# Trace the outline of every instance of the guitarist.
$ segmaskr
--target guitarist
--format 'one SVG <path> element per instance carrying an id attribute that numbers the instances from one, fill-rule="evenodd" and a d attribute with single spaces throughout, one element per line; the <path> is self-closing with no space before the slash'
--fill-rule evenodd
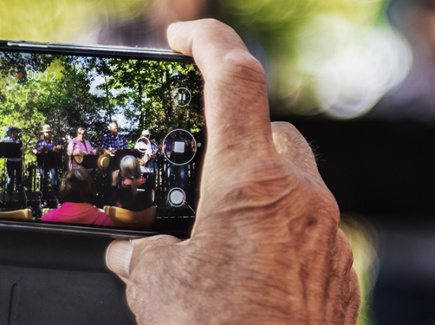
<path id="1" fill-rule="evenodd" d="M 44 125 L 41 133 L 43 133 L 43 139 L 39 140 L 36 144 L 33 149 L 33 153 L 40 157 L 38 164 L 39 172 L 41 179 L 42 186 L 41 209 L 48 207 L 47 200 L 48 202 L 48 174 L 50 175 L 51 183 L 53 188 L 56 201 L 58 202 L 59 197 L 58 192 L 58 177 L 56 167 L 56 159 L 53 153 L 57 153 L 63 148 L 59 144 L 57 140 L 52 137 L 52 133 L 50 125 Z"/>
<path id="2" fill-rule="evenodd" d="M 93 148 L 89 141 L 86 140 L 86 130 L 82 127 L 77 128 L 77 136 L 70 141 L 68 145 L 67 151 L 69 158 L 69 169 L 80 168 L 82 165 L 84 155 L 91 154 L 93 153 Z"/>
<path id="3" fill-rule="evenodd" d="M 144 153 L 143 153 L 143 157 L 141 158 L 140 162 L 142 165 L 154 170 L 157 168 L 156 163 L 156 158 L 158 154 L 159 150 L 159 148 L 157 144 L 150 139 L 151 134 L 149 130 L 144 130 L 141 137 L 135 147 L 135 149 L 139 147 L 140 145 L 142 149 L 141 151 L 143 152 L 143 148 L 145 145 L 146 149 Z"/>
<path id="4" fill-rule="evenodd" d="M 105 136 L 102 143 L 102 149 L 103 147 L 105 153 L 110 154 L 114 154 L 120 149 L 128 149 L 129 147 L 124 136 L 120 134 L 118 134 L 118 126 L 116 122 L 111 122 L 109 125 L 109 129 L 110 133 Z"/>

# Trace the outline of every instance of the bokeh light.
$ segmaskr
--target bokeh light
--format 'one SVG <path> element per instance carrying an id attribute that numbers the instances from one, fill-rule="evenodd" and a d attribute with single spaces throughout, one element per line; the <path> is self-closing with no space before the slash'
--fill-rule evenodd
<path id="1" fill-rule="evenodd" d="M 190 18 L 202 18 L 207 11 L 206 16 L 214 16 L 228 23 L 245 38 L 257 43 L 265 51 L 267 59 L 261 59 L 268 72 L 272 112 L 284 115 L 309 115 L 322 114 L 335 118 L 349 119 L 364 115 L 387 93 L 401 83 L 409 71 L 412 61 L 411 51 L 403 37 L 391 28 L 384 16 L 385 0 L 297 0 L 293 1 L 279 0 L 221 0 L 217 2 L 202 0 L 99 0 L 95 1 L 75 0 L 42 0 L 13 2 L 1 0 L 2 10 L 0 14 L 0 38 L 5 39 L 46 42 L 115 43 L 112 45 L 152 45 L 153 33 L 161 33 L 154 41 L 157 47 L 164 47 L 164 29 L 171 21 Z M 135 34 L 145 38 L 151 38 L 151 42 L 123 39 Z M 102 29 L 106 34 L 107 40 L 102 41 L 101 34 Z M 121 28 L 126 30 L 112 38 Z"/>
<path id="2" fill-rule="evenodd" d="M 402 83 L 409 71 L 412 64 L 412 57 L 409 45 L 401 35 L 391 28 L 385 17 L 384 8 L 386 0 L 360 0 L 344 1 L 340 0 L 322 1 L 313 0 L 305 1 L 258 0 L 252 1 L 236 0 L 226 4 L 226 9 L 232 18 L 231 22 L 243 33 L 245 28 L 247 35 L 256 34 L 259 42 L 263 44 L 269 56 L 269 73 L 272 108 L 277 115 L 315 115 L 320 113 L 334 118 L 345 119 L 358 117 L 366 114 L 387 93 Z"/>
<path id="3" fill-rule="evenodd" d="M 0 38 L 10 40 L 21 40 L 41 42 L 65 42 L 86 39 L 96 26 L 96 24 L 110 16 L 115 16 L 120 20 L 128 20 L 132 19 L 141 13 L 147 4 L 147 0 L 98 0 L 94 1 L 78 0 L 35 0 L 9 1 L 1 0 L 0 5 L 2 9 L 0 15 Z"/>
<path id="4" fill-rule="evenodd" d="M 365 114 L 389 91 L 401 83 L 407 75 L 411 67 L 412 61 L 412 54 L 406 41 L 396 32 L 387 26 L 375 27 L 366 27 L 353 24 L 343 17 L 322 15 L 313 19 L 304 32 L 305 37 L 299 42 L 300 53 L 299 64 L 304 71 L 315 79 L 313 86 L 319 102 L 319 112 L 323 112 L 335 118 L 354 118 Z M 326 30 L 324 26 L 330 26 Z"/>

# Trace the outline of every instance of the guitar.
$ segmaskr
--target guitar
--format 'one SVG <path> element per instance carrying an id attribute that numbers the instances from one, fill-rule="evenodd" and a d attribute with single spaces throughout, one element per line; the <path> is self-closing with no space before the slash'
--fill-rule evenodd
<path id="1" fill-rule="evenodd" d="M 73 157 L 74 161 L 78 164 L 82 164 L 85 154 L 75 154 L 77 155 L 73 155 Z"/>
<path id="2" fill-rule="evenodd" d="M 88 152 L 83 151 L 75 154 L 73 150 L 72 159 L 78 164 L 82 164 L 84 159 L 84 156 L 91 155 L 100 155 L 104 153 L 104 149 L 102 148 L 94 148 L 92 151 Z"/>
<path id="3" fill-rule="evenodd" d="M 40 147 L 36 149 L 36 153 L 39 154 L 45 154 L 49 152 L 45 147 Z M 56 145 L 58 146 L 53 146 L 52 150 L 53 152 L 57 152 L 63 147 L 60 145 Z"/>

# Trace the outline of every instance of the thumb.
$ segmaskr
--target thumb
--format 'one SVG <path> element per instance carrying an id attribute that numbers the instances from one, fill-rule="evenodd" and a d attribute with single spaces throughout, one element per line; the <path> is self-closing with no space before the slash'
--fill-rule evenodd
<path id="1" fill-rule="evenodd" d="M 137 262 L 141 257 L 143 255 L 154 248 L 164 246 L 171 246 L 181 241 L 178 238 L 167 235 L 160 235 L 139 239 L 128 240 L 122 239 L 118 239 L 112 242 L 108 247 L 106 251 L 106 264 L 109 269 L 120 277 L 124 282 L 128 281 L 130 274 Z"/>

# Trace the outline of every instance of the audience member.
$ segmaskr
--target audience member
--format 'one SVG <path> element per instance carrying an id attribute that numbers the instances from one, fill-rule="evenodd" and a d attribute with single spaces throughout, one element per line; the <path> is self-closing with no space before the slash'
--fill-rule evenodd
<path id="1" fill-rule="evenodd" d="M 151 185 L 141 174 L 140 165 L 136 157 L 130 156 L 125 156 L 121 161 L 121 168 L 113 173 L 113 181 L 112 185 L 116 187 L 109 202 L 109 205 L 115 206 L 133 211 L 138 211 L 143 210 L 153 205 L 153 190 Z"/>
<path id="2" fill-rule="evenodd" d="M 113 220 L 107 215 L 92 205 L 92 203 L 96 196 L 95 187 L 92 179 L 84 168 L 73 168 L 66 173 L 62 180 L 60 194 L 60 201 L 61 205 L 59 208 L 52 210 L 41 217 L 42 221 L 46 221 L 83 224 L 110 226 L 116 226 Z"/>

